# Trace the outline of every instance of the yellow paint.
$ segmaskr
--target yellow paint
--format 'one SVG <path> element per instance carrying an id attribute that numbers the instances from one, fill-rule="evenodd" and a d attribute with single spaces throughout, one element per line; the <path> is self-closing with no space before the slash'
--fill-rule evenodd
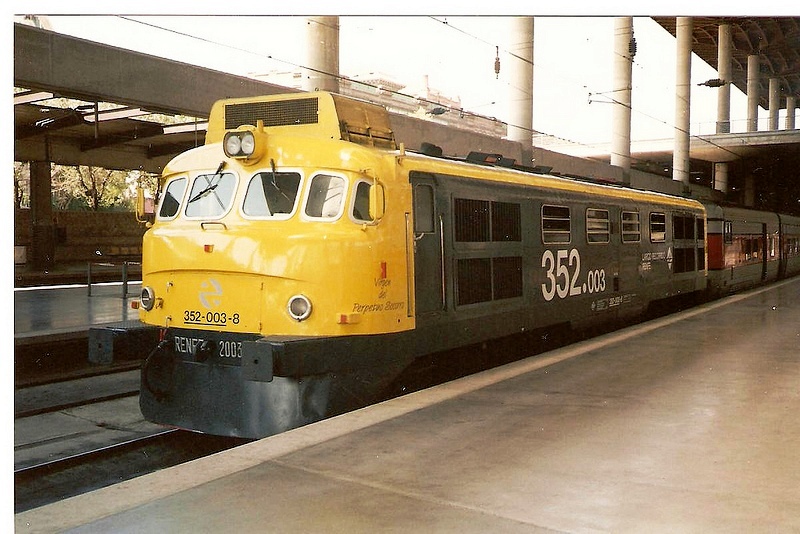
<path id="1" fill-rule="evenodd" d="M 407 254 L 397 237 L 405 234 L 405 214 L 411 205 L 409 184 L 397 179 L 392 153 L 340 140 L 339 124 L 330 94 L 313 93 L 321 99 L 319 125 L 264 127 L 265 134 L 257 137 L 266 144 L 260 162 L 225 159 L 221 144 L 225 131 L 221 128 L 223 103 L 216 103 L 210 119 L 207 144 L 176 157 L 165 169 L 163 180 L 179 175 L 212 174 L 224 159 L 224 170 L 239 176 L 233 209 L 212 223 L 180 217 L 167 221 L 158 220 L 144 236 L 143 284 L 153 287 L 162 305 L 148 312 L 140 309 L 141 321 L 159 326 L 169 322 L 174 327 L 273 335 L 330 336 L 402 331 L 414 327 L 414 319 L 408 316 Z M 247 220 L 240 211 L 249 179 L 255 172 L 271 172 L 271 160 L 278 172 L 292 171 L 302 174 L 301 200 L 295 213 L 287 220 Z M 345 213 L 334 222 L 309 220 L 301 215 L 308 179 L 316 172 L 331 172 L 349 179 Z M 387 199 L 385 213 L 377 224 L 358 222 L 349 218 L 352 189 L 358 179 L 379 180 Z M 312 313 L 306 320 L 297 322 L 289 314 L 286 306 L 293 295 L 304 295 L 312 302 Z M 359 103 L 350 113 L 351 130 L 358 116 L 386 128 Z M 260 99 L 239 99 L 234 102 L 256 101 Z"/>

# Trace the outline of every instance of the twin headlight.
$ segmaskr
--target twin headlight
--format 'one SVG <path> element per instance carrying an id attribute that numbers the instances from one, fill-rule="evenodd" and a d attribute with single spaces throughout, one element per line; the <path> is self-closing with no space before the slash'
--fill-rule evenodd
<path id="1" fill-rule="evenodd" d="M 226 156 L 233 158 L 249 158 L 256 152 L 256 140 L 253 131 L 233 131 L 225 134 L 223 145 Z"/>

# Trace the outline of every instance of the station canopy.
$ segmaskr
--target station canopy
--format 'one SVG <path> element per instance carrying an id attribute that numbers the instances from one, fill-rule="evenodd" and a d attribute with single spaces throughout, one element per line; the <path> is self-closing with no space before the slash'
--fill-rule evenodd
<path id="1" fill-rule="evenodd" d="M 758 55 L 760 71 L 759 90 L 759 105 L 768 110 L 769 78 L 776 78 L 780 80 L 781 89 L 780 108 L 786 108 L 786 95 L 800 99 L 800 17 L 692 17 L 693 28 L 692 51 L 714 68 L 718 70 L 718 58 L 719 26 L 725 24 L 731 25 L 731 40 L 732 80 L 727 80 L 747 95 L 747 71 L 748 55 Z M 654 17 L 655 21 L 675 37 L 676 31 L 676 17 Z"/>

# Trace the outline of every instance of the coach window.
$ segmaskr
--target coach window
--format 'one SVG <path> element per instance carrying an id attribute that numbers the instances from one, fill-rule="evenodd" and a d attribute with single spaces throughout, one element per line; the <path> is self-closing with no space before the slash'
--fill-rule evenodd
<path id="1" fill-rule="evenodd" d="M 590 243 L 602 244 L 609 243 L 610 239 L 610 234 L 609 211 L 601 209 L 587 208 L 586 213 L 586 226 L 587 242 Z"/>
<path id="2" fill-rule="evenodd" d="M 694 240 L 695 238 L 695 221 L 693 216 L 673 215 L 673 239 Z"/>
<path id="3" fill-rule="evenodd" d="M 180 203 L 184 195 L 186 189 L 187 183 L 186 177 L 182 177 L 170 181 L 166 187 L 158 214 L 160 219 L 171 219 L 175 217 L 179 211 Z"/>
<path id="4" fill-rule="evenodd" d="M 341 214 L 343 206 L 343 200 L 345 189 L 345 181 L 343 177 L 324 174 L 319 174 L 313 177 L 309 186 L 305 209 L 305 215 L 311 218 L 322 219 L 331 219 L 338 218 Z"/>
<path id="5" fill-rule="evenodd" d="M 185 210 L 185 216 L 193 218 L 218 218 L 224 215 L 230 208 L 236 188 L 236 176 L 231 173 L 200 174 L 194 179 Z"/>
<path id="6" fill-rule="evenodd" d="M 627 243 L 636 243 L 641 241 L 640 213 L 636 212 L 623 211 L 621 215 L 622 242 Z"/>
<path id="7" fill-rule="evenodd" d="M 665 242 L 666 238 L 666 215 L 663 213 L 650 213 L 650 238 L 651 242 Z"/>
<path id="8" fill-rule="evenodd" d="M 733 244 L 733 238 L 732 221 L 724 221 L 723 226 L 723 235 L 725 244 Z"/>
<path id="9" fill-rule="evenodd" d="M 253 176 L 248 185 L 244 201 L 243 211 L 246 216 L 253 217 L 267 217 L 285 219 L 294 211 L 301 178 L 298 173 L 284 172 L 279 173 L 267 172 L 260 172 Z"/>
<path id="10" fill-rule="evenodd" d="M 541 213 L 542 239 L 544 244 L 567 244 L 571 242 L 571 224 L 570 211 L 569 207 L 563 206 L 543 205 Z"/>

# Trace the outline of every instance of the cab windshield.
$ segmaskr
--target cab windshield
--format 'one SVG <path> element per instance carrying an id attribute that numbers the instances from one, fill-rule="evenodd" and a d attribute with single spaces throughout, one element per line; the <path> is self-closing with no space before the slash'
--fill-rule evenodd
<path id="1" fill-rule="evenodd" d="M 250 217 L 262 217 L 287 218 L 294 210 L 297 200 L 301 178 L 298 173 L 290 172 L 270 172 L 266 171 L 255 174 L 251 179 L 248 185 L 243 207 L 244 214 Z"/>
<path id="2" fill-rule="evenodd" d="M 185 216 L 193 218 L 219 218 L 229 210 L 236 188 L 236 176 L 231 173 L 199 174 L 192 184 L 185 210 Z"/>

